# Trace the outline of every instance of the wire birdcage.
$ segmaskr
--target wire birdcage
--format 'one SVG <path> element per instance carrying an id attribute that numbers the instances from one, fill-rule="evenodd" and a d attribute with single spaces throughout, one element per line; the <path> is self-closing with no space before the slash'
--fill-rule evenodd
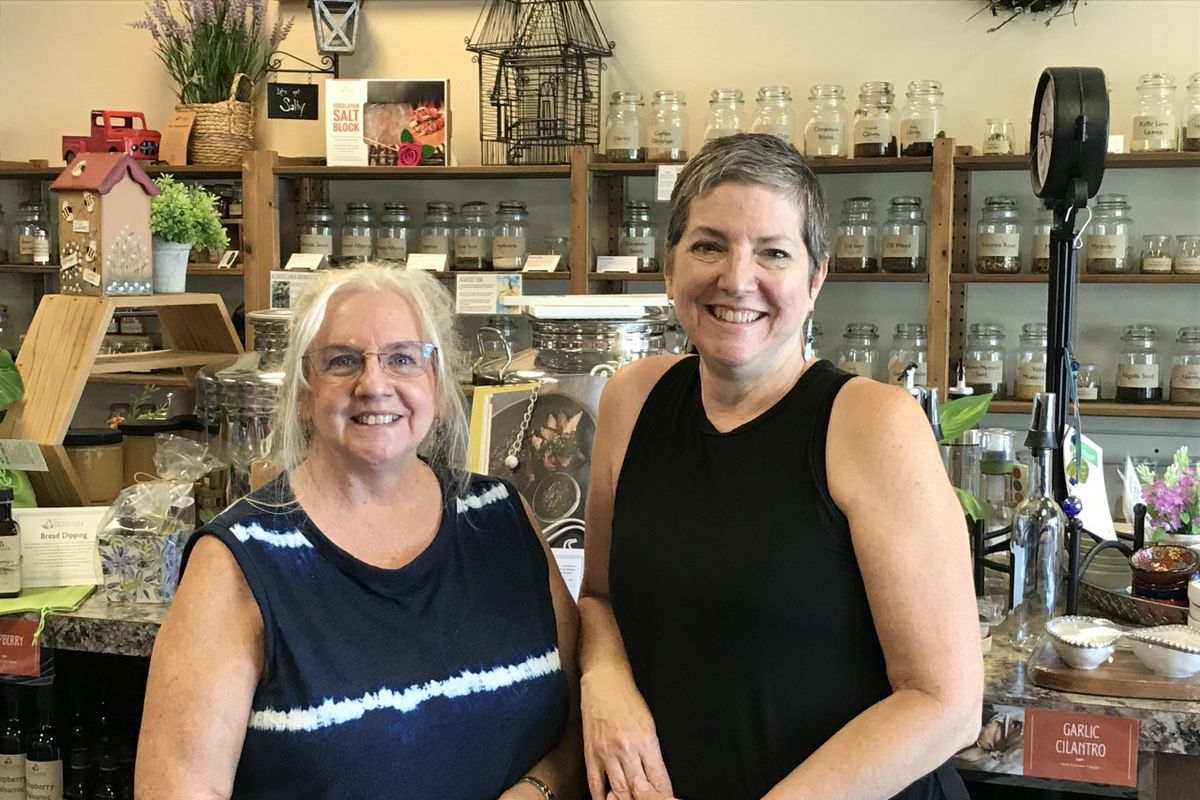
<path id="1" fill-rule="evenodd" d="M 467 50 L 476 53 L 480 79 L 480 130 L 483 164 L 539 165 L 568 163 L 571 145 L 599 143 L 602 57 L 610 56 L 615 44 L 606 38 L 589 0 L 487 0 L 472 34 L 467 39 Z"/>

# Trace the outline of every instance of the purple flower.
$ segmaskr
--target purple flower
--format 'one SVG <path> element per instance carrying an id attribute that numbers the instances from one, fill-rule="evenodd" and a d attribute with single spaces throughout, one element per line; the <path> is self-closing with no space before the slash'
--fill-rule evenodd
<path id="1" fill-rule="evenodd" d="M 198 25 L 207 21 L 216 15 L 216 11 L 214 7 L 213 0 L 192 0 L 192 18 L 194 23 Z"/>
<path id="2" fill-rule="evenodd" d="M 228 0 L 228 4 L 224 20 L 224 29 L 229 32 L 240 30 L 244 27 L 247 9 L 249 0 Z"/>

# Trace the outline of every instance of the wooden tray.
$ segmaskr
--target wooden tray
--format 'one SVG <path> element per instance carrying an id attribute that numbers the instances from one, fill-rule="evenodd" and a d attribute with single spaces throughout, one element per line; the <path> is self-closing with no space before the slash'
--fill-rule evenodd
<path id="1" fill-rule="evenodd" d="M 1027 672 L 1030 682 L 1040 687 L 1086 694 L 1133 698 L 1176 700 L 1200 700 L 1200 673 L 1189 678 L 1168 678 L 1150 672 L 1131 651 L 1118 646 L 1109 661 L 1092 671 L 1078 670 L 1065 665 L 1059 658 L 1048 637 L 1044 635 L 1027 662 Z"/>

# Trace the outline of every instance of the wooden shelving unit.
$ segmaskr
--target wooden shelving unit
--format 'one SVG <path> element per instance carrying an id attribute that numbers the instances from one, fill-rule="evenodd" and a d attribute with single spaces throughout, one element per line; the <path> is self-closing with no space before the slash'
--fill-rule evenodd
<path id="1" fill-rule="evenodd" d="M 1092 274 L 1084 273 L 1079 276 L 1081 284 L 1137 284 L 1141 285 L 1164 284 L 1200 284 L 1200 274 L 1173 273 L 1169 274 Z M 1026 273 L 1000 274 L 952 273 L 951 283 L 1048 283 L 1048 276 L 1044 274 L 1030 274 Z"/>
<path id="2" fill-rule="evenodd" d="M 1115 417 L 1138 417 L 1168 419 L 1200 419 L 1200 406 L 1174 405 L 1165 403 L 1147 404 L 1120 403 L 1112 401 L 1091 401 L 1080 404 L 1080 416 Z M 1030 401 L 1008 400 L 992 400 L 988 410 L 997 413 L 1011 413 L 1028 414 L 1032 411 Z"/>

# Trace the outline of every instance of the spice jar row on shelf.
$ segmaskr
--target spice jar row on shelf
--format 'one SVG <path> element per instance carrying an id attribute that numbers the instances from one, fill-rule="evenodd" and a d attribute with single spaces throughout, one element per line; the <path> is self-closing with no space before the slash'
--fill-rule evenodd
<path id="1" fill-rule="evenodd" d="M 840 157 L 932 156 L 934 139 L 945 136 L 943 93 L 940 81 L 919 79 L 908 84 L 906 107 L 894 113 L 895 94 L 891 83 L 882 80 L 861 84 L 858 107 L 852 112 L 845 106 L 846 92 L 840 84 L 820 84 L 810 87 L 809 106 L 803 122 L 795 113 L 791 88 L 783 85 L 762 86 L 758 91 L 755 112 L 748 117 L 742 89 L 722 88 L 712 90 L 705 122 L 704 141 L 743 132 L 769 133 L 794 144 L 809 158 Z M 686 160 L 689 154 L 687 100 L 682 90 L 656 90 L 648 116 L 642 95 L 635 91 L 619 91 L 612 93 L 605 134 L 605 149 L 609 162 L 665 162 Z"/>
<path id="2" fill-rule="evenodd" d="M 914 384 L 925 385 L 927 381 L 927 345 L 926 326 L 922 323 L 898 323 L 885 361 L 880 358 L 878 325 L 868 322 L 853 322 L 846 325 L 842 342 L 832 359 L 841 370 L 872 379 L 904 386 L 904 372 L 910 364 L 914 365 Z M 822 331 L 818 323 L 813 323 L 808 343 L 814 355 L 823 358 Z"/>
<path id="3" fill-rule="evenodd" d="M 875 219 L 875 201 L 869 197 L 851 197 L 844 201 L 834 247 L 832 270 L 843 273 L 871 273 L 880 271 L 891 273 L 923 273 L 927 270 L 926 257 L 927 230 L 920 198 L 909 196 L 899 196 L 891 198 L 886 221 L 880 226 Z"/>
<path id="4" fill-rule="evenodd" d="M 976 394 L 990 392 L 998 399 L 1032 400 L 1037 393 L 1045 391 L 1047 359 L 1047 329 L 1044 323 L 1031 322 L 1023 325 L 1015 353 L 1015 379 L 1010 393 L 1008 377 L 1009 358 L 1003 327 L 995 323 L 973 323 L 968 334 L 962 365 L 966 382 Z M 1165 400 L 1161 378 L 1169 373 L 1161 369 L 1157 328 L 1146 323 L 1124 327 L 1115 373 L 1115 399 L 1120 402 L 1139 403 L 1157 403 Z M 1178 404 L 1200 404 L 1200 326 L 1186 326 L 1179 329 L 1175 352 L 1170 365 L 1167 401 Z M 1097 364 L 1082 362 L 1076 376 L 1079 401 L 1101 400 L 1101 370 Z"/>
<path id="5" fill-rule="evenodd" d="M 1195 152 L 1200 151 L 1200 72 L 1191 74 L 1183 107 L 1182 123 L 1176 113 L 1176 82 L 1173 74 L 1164 72 L 1141 74 L 1136 89 L 1137 96 L 1129 148 L 1131 152 L 1170 152 L 1179 150 Z"/>
<path id="6" fill-rule="evenodd" d="M 20 202 L 9 237 L 9 228 L 5 223 L 3 207 L 0 207 L 0 263 L 9 263 L 27 265 L 46 265 L 50 263 L 51 245 L 51 233 L 42 207 L 37 201 Z"/>

